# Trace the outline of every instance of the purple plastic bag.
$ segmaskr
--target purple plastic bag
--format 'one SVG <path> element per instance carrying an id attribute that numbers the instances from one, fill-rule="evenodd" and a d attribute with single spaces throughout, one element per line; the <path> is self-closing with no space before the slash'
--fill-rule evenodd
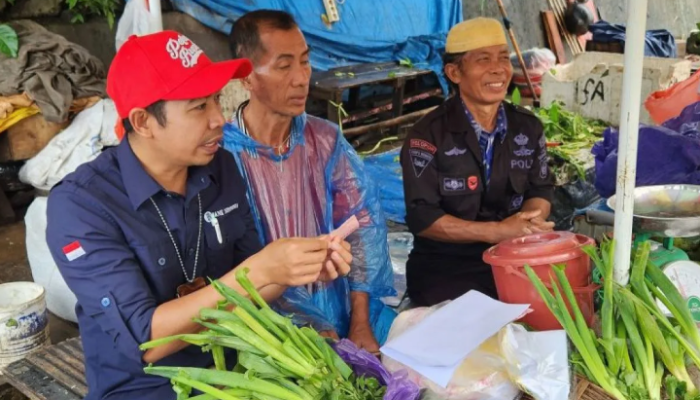
<path id="1" fill-rule="evenodd" d="M 378 358 L 366 351 L 359 349 L 352 341 L 343 339 L 332 346 L 339 355 L 353 370 L 356 375 L 374 377 L 382 384 L 387 386 L 387 390 L 384 396 L 384 400 L 418 400 L 420 393 L 420 389 L 416 384 L 409 380 L 408 375 L 405 371 L 393 374 L 389 373 L 381 363 Z"/>
<path id="2" fill-rule="evenodd" d="M 636 187 L 671 184 L 700 184 L 700 102 L 687 107 L 679 117 L 668 121 L 662 126 L 640 126 L 639 133 Z M 596 160 L 596 179 L 595 186 L 601 196 L 607 198 L 615 193 L 618 154 L 617 150 L 619 138 L 618 131 L 609 127 L 604 133 L 604 139 L 594 145 L 592 152 Z"/>

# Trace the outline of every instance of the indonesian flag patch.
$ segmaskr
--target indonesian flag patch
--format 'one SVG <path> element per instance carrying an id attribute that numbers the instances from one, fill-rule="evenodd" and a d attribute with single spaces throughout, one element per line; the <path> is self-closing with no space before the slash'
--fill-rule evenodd
<path id="1" fill-rule="evenodd" d="M 75 241 L 70 244 L 64 247 L 63 246 L 63 250 L 64 254 L 69 261 L 73 261 L 78 258 L 86 254 L 79 241 Z"/>

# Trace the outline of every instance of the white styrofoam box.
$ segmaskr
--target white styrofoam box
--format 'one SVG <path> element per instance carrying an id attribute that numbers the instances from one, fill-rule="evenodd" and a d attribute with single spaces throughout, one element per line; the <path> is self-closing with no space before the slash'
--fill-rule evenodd
<path id="1" fill-rule="evenodd" d="M 622 95 L 624 55 L 615 53 L 587 52 L 579 54 L 570 64 L 557 66 L 543 75 L 541 102 L 542 106 L 547 106 L 555 101 L 563 102 L 568 110 L 579 113 L 585 117 L 599 119 L 615 126 L 619 125 Z M 642 105 L 649 95 L 656 91 L 666 89 L 674 84 L 687 79 L 691 74 L 691 63 L 687 60 L 645 57 L 644 63 L 640 109 L 640 122 L 647 124 L 653 123 L 649 114 Z"/>

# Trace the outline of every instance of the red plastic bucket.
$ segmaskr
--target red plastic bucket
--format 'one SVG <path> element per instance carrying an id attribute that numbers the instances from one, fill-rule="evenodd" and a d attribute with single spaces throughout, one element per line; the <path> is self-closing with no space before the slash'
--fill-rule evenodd
<path id="1" fill-rule="evenodd" d="M 533 311 L 521 320 L 538 330 L 552 330 L 562 328 L 548 309 L 530 281 L 525 274 L 524 265 L 529 265 L 548 287 L 551 281 L 553 264 L 566 264 L 565 273 L 572 287 L 579 306 L 588 322 L 591 323 L 594 313 L 593 305 L 594 293 L 598 286 L 591 283 L 591 265 L 589 257 L 580 249 L 584 246 L 596 244 L 594 240 L 588 237 L 567 232 L 555 232 L 551 233 L 531 235 L 503 242 L 487 250 L 483 257 L 484 261 L 492 266 L 495 281 L 500 301 L 511 304 L 530 304 Z"/>
<path id="2" fill-rule="evenodd" d="M 512 267 L 506 267 L 501 269 L 508 275 L 509 283 L 513 285 L 509 290 L 502 291 L 499 286 L 498 290 L 500 300 L 505 303 L 512 304 L 529 304 L 532 311 L 524 316 L 520 321 L 529 325 L 534 329 L 539 331 L 559 330 L 563 328 L 551 312 L 526 275 Z M 575 287 L 572 288 L 577 304 L 589 326 L 591 326 L 595 315 L 594 306 L 595 292 L 601 287 L 596 284 L 591 284 L 586 287 L 579 288 Z M 549 289 L 552 294 L 551 281 L 547 280 L 543 282 Z M 571 312 L 569 301 L 566 299 L 569 310 Z M 562 291 L 562 295 L 566 298 L 566 296 Z"/>

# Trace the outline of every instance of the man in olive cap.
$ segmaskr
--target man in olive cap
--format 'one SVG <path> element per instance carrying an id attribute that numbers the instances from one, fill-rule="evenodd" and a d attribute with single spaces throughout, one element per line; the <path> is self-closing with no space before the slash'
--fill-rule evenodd
<path id="1" fill-rule="evenodd" d="M 536 117 L 527 110 L 504 101 L 512 75 L 508 46 L 503 28 L 497 20 L 477 17 L 454 26 L 448 34 L 444 59 L 444 72 L 452 86 L 453 96 L 437 109 L 427 115 L 413 127 L 404 144 L 401 155 L 408 226 L 416 239 L 407 264 L 408 293 L 415 304 L 429 306 L 458 297 L 473 289 L 493 297 L 497 296 L 491 268 L 482 261 L 482 253 L 493 244 L 532 233 L 552 231 L 553 223 L 547 222 L 553 190 L 553 178 L 549 170 L 543 127 Z"/>

